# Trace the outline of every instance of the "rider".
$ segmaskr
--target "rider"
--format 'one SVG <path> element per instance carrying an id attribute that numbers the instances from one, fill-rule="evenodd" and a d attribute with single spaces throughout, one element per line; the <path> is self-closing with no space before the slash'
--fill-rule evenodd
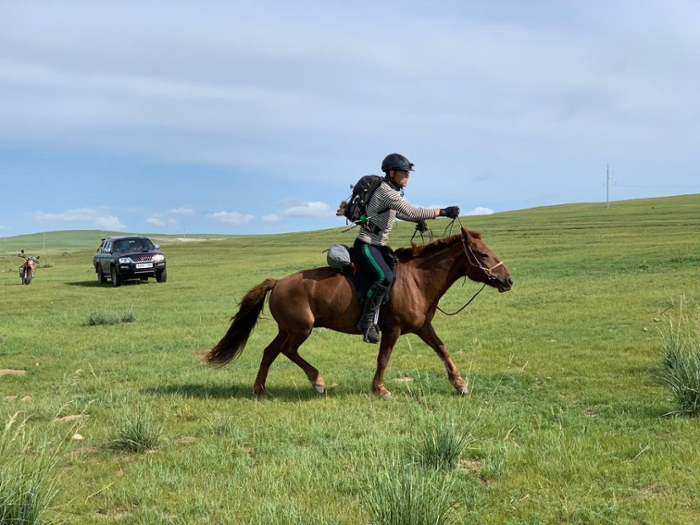
<path id="1" fill-rule="evenodd" d="M 417 229 L 423 220 L 444 216 L 453 219 L 459 217 L 459 206 L 452 206 L 442 209 L 429 209 L 412 206 L 403 200 L 404 188 L 408 183 L 409 171 L 413 171 L 413 165 L 404 155 L 393 153 L 386 156 L 382 163 L 381 169 L 385 173 L 385 177 L 367 204 L 367 214 L 370 219 L 360 230 L 354 244 L 355 261 L 358 269 L 371 279 L 372 283 L 368 290 L 363 303 L 363 311 L 357 326 L 362 334 L 365 342 L 379 343 L 379 332 L 376 322 L 377 313 L 394 281 L 397 259 L 387 243 L 389 233 L 392 229 L 395 218 L 418 223 Z"/>

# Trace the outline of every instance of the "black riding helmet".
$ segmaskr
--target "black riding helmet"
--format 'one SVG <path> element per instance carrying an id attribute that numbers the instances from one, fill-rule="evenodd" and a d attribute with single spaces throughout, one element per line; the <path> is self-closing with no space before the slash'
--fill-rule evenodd
<path id="1" fill-rule="evenodd" d="M 400 154 L 396 153 L 391 153 L 384 158 L 381 168 L 383 172 L 387 173 L 391 170 L 406 171 L 413 171 L 413 164 L 404 156 Z"/>

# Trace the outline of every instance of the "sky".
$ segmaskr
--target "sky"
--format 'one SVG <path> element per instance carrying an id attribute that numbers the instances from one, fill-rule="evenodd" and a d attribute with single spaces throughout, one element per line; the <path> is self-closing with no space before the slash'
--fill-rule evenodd
<path id="1" fill-rule="evenodd" d="M 694 0 L 472 1 L 392 0 L 318 1 L 32 1 L 0 0 L 0 237 L 59 230 L 92 229 L 149 234 L 263 234 L 326 229 L 345 225 L 334 213 L 359 176 L 379 172 L 383 156 L 398 151 L 416 164 L 404 196 L 411 204 L 424 207 L 460 206 L 463 215 L 486 214 L 558 204 L 606 201 L 609 174 L 609 201 L 700 193 L 700 3 Z"/>

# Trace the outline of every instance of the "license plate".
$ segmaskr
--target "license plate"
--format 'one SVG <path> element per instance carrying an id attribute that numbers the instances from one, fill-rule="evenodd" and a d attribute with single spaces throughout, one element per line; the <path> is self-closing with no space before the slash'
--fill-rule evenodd
<path id="1" fill-rule="evenodd" d="M 151 268 L 153 267 L 153 263 L 137 263 L 136 266 L 137 269 Z"/>

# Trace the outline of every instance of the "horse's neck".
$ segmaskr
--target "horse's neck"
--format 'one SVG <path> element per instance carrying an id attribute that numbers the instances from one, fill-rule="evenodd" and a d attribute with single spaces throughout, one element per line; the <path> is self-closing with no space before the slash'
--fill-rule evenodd
<path id="1" fill-rule="evenodd" d="M 459 242 L 425 256 L 414 259 L 415 265 L 413 269 L 420 288 L 424 293 L 429 303 L 437 302 L 457 280 L 465 275 L 462 262 L 463 247 Z"/>

